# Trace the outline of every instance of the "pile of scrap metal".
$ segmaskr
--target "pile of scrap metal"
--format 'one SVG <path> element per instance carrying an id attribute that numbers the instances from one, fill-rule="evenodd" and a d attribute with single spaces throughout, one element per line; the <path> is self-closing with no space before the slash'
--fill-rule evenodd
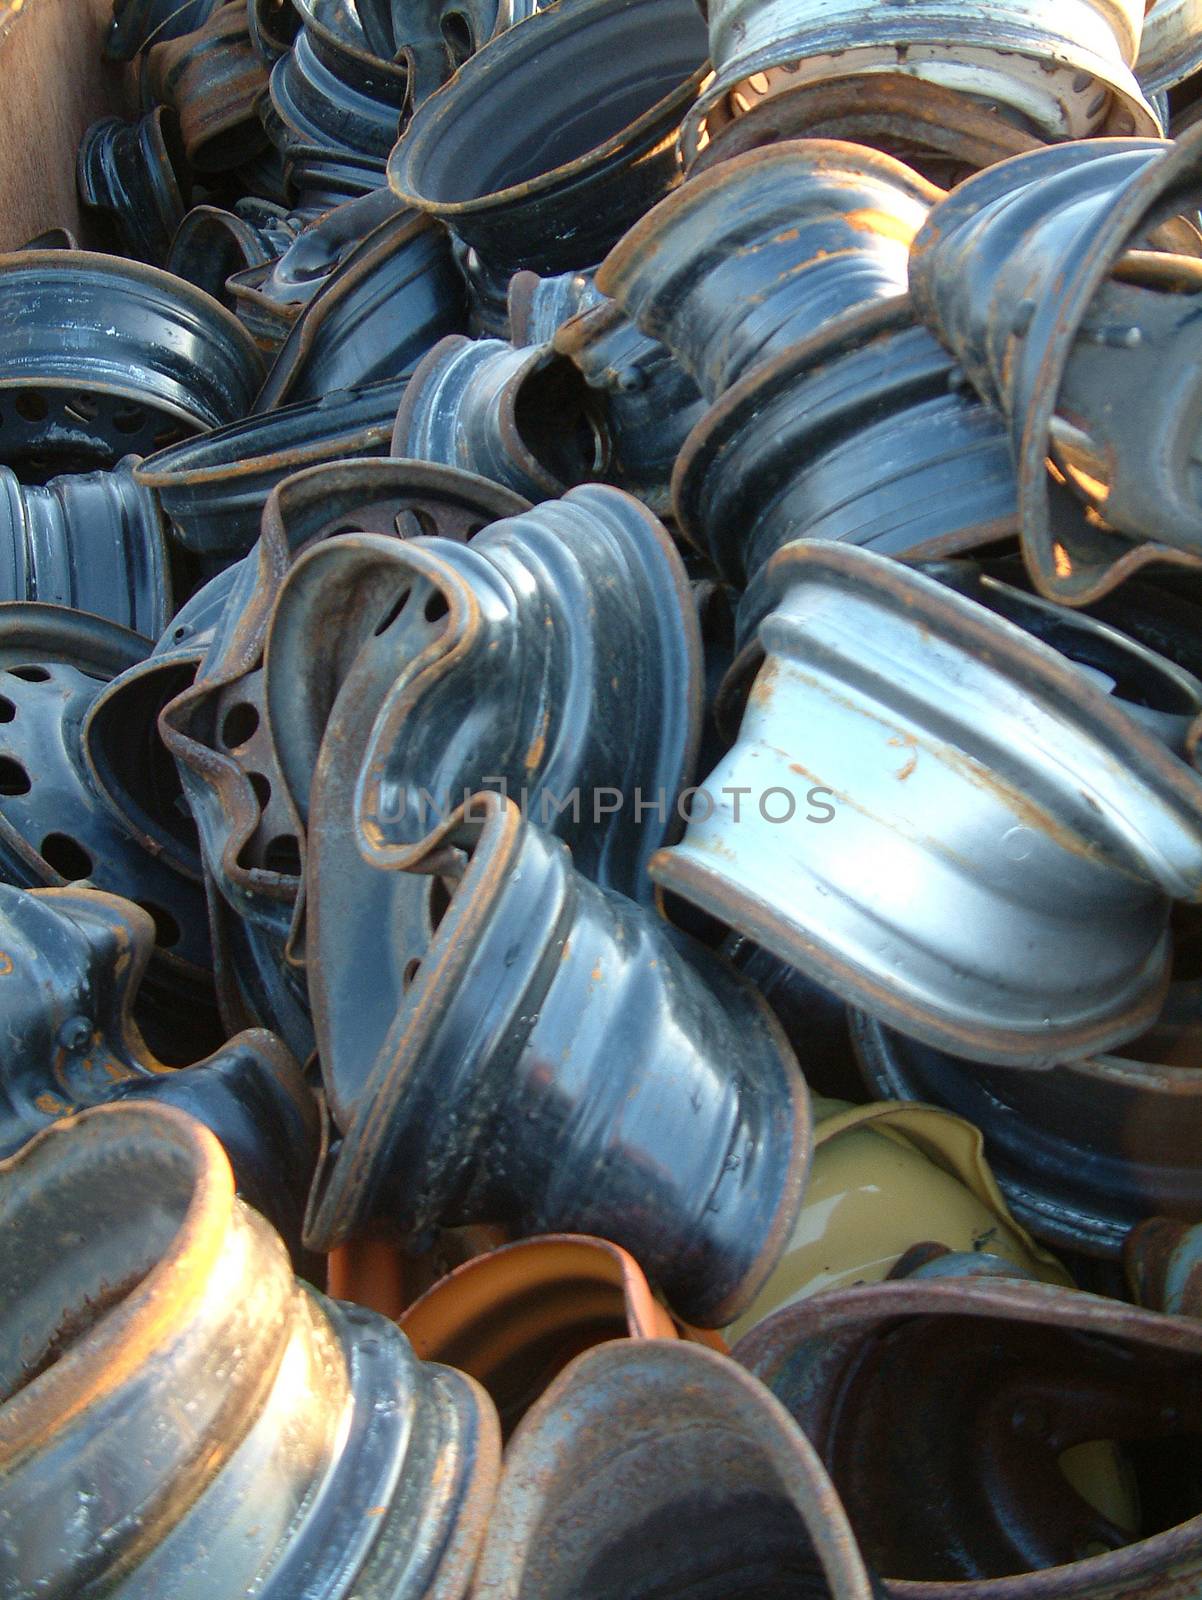
<path id="1" fill-rule="evenodd" d="M 709 0 L 335 0 L 117 0 L 107 53 L 132 65 L 142 114 L 89 128 L 77 164 L 86 251 L 64 229 L 0 260 L 0 1595 L 148 1600 L 784 1600 L 1171 1600 L 1202 1588 L 1202 104 L 1200 0 Z"/>

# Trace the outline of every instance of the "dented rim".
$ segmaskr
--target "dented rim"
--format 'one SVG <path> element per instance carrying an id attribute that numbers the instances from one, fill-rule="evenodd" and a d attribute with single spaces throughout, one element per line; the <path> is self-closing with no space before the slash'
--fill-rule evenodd
<path id="1" fill-rule="evenodd" d="M 380 1226 L 401 1237 L 419 1234 L 437 1220 L 470 1221 L 479 1211 L 524 1233 L 583 1231 L 609 1238 L 634 1254 L 678 1314 L 704 1326 L 727 1323 L 751 1297 L 780 1254 L 800 1201 L 809 1153 L 809 1096 L 781 1032 L 754 991 L 703 948 L 670 935 L 654 913 L 591 885 L 572 869 L 566 847 L 523 820 L 514 803 L 484 792 L 432 837 L 420 871 L 399 875 L 391 939 L 378 956 L 373 982 L 388 1015 L 362 1022 L 385 1021 L 377 1046 L 325 1058 L 328 1076 L 350 1069 L 347 1098 L 354 1108 L 311 1195 L 306 1238 L 316 1248 Z M 336 905 L 328 901 L 312 914 L 328 982 L 338 978 L 330 937 L 344 938 Z M 602 1110 L 620 1092 L 624 1104 L 620 1123 Z M 324 840 L 311 821 L 311 849 L 316 860 Z M 564 1182 L 568 1171 L 589 1175 L 587 1182 Z M 715 1145 L 713 1127 L 728 1130 Z"/>
<path id="2" fill-rule="evenodd" d="M 18 1592 L 51 1579 L 64 1591 L 98 1580 L 121 1594 L 131 1564 L 136 1584 L 164 1592 L 189 1571 L 204 1572 L 204 1583 L 271 1596 L 340 1593 L 349 1577 L 361 1592 L 457 1598 L 465 1594 L 499 1471 L 499 1435 L 492 1405 L 470 1378 L 418 1361 L 398 1329 L 370 1312 L 338 1305 L 294 1280 L 280 1241 L 265 1221 L 235 1198 L 229 1165 L 211 1133 L 171 1108 L 125 1104 L 93 1109 L 40 1135 L 4 1168 L 4 1344 L 11 1353 L 0 1391 L 0 1528 L 20 1531 L 0 1541 L 0 1579 Z M 80 1218 L 67 1273 L 52 1219 L 66 1205 Z M 80 1452 L 108 1491 L 80 1499 Z M 188 1395 L 190 1427 L 175 1425 L 181 1392 Z"/>

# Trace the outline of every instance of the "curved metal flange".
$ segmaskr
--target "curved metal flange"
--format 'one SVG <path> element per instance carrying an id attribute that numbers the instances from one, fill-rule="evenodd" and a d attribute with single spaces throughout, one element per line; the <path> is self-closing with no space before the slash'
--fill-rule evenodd
<path id="1" fill-rule="evenodd" d="M 370 1312 L 336 1304 L 294 1280 L 282 1243 L 265 1221 L 235 1196 L 229 1165 L 212 1133 L 181 1112 L 145 1104 L 97 1107 L 44 1133 L 3 1168 L 3 1346 L 9 1357 L 0 1375 L 0 1584 L 12 1596 L 80 1592 L 93 1583 L 124 1600 L 170 1593 L 182 1600 L 252 1592 L 266 1600 L 349 1600 L 349 1596 L 464 1597 L 499 1473 L 500 1435 L 493 1405 L 470 1378 L 418 1360 L 396 1326 Z M 64 1273 L 60 1235 L 67 1217 L 73 1232 L 70 1273 Z M 186 1395 L 188 1426 L 178 1425 Z"/>
<path id="2" fill-rule="evenodd" d="M 131 61 L 147 46 L 157 40 L 175 37 L 198 28 L 221 0 L 113 0 L 112 18 L 104 43 L 104 57 L 110 61 Z"/>
<path id="3" fill-rule="evenodd" d="M 736 90 L 731 107 L 738 114 L 724 124 L 714 110 L 707 115 L 708 142 L 694 153 L 686 171 L 690 179 L 735 156 L 786 140 L 811 139 L 845 141 L 875 149 L 897 158 L 943 189 L 950 189 L 972 173 L 1042 145 L 1047 140 L 1010 120 L 998 105 L 985 103 L 935 82 L 898 73 L 872 72 L 817 81 L 793 88 L 782 86 L 765 98 L 746 104 Z"/>
<path id="4" fill-rule="evenodd" d="M 1135 1036 L 1156 1017 L 1168 981 L 1168 898 L 1196 899 L 1202 879 L 1202 781 L 1133 710 L 1147 693 L 1180 710 L 1180 673 L 1105 628 L 1068 615 L 1081 628 L 1030 636 L 1028 597 L 996 591 L 996 614 L 924 576 L 863 550 L 807 541 L 780 552 L 760 576 L 754 610 L 766 659 L 751 690 L 736 747 L 705 782 L 709 813 L 694 816 L 682 844 L 652 859 L 655 881 L 757 940 L 861 1008 L 911 1037 L 975 1060 L 1037 1067 L 1091 1055 Z M 1116 674 L 1093 670 L 1094 650 L 1105 645 Z"/>
<path id="5" fill-rule="evenodd" d="M 1058 1065 L 1041 1075 L 983 1068 L 905 1038 L 861 1015 L 852 1025 L 862 1072 L 874 1093 L 944 1105 L 973 1121 L 983 1131 L 991 1164 L 1013 1210 L 1037 1236 L 1058 1247 L 1091 1256 L 1117 1258 L 1131 1229 L 1155 1214 L 1190 1220 L 1202 1211 L 1202 1189 L 1195 1157 L 1202 1131 L 1202 1084 L 1198 1084 L 1200 984 L 1181 980 L 1170 987 L 1164 1009 L 1149 1032 L 1117 1052 Z"/>
<path id="6" fill-rule="evenodd" d="M 118 672 L 100 689 L 84 717 L 80 730 L 83 754 L 93 786 L 125 830 L 176 871 L 199 881 L 203 875 L 195 820 L 182 790 L 179 771 L 159 732 L 158 719 L 165 705 L 192 683 L 210 645 L 220 617 L 241 574 L 237 565 L 226 568 L 196 592 L 176 615 L 149 655 Z"/>
<path id="7" fill-rule="evenodd" d="M 603 464 L 606 479 L 637 495 L 656 515 L 668 515 L 671 509 L 671 474 L 683 443 L 705 413 L 705 404 L 694 382 L 663 345 L 638 329 L 615 303 L 602 299 L 600 304 L 565 323 L 554 336 L 553 348 L 577 366 L 601 406 L 600 426 L 608 445 L 608 460 Z"/>
<path id="8" fill-rule="evenodd" d="M 156 495 L 182 544 L 203 555 L 246 555 L 259 536 L 263 509 L 272 490 L 289 475 L 315 465 L 388 454 L 396 410 L 405 386 L 402 380 L 329 393 L 317 400 L 303 401 L 250 417 L 158 453 L 139 464 L 136 478 Z"/>
<path id="9" fill-rule="evenodd" d="M 263 375 L 263 360 L 246 330 L 224 307 L 191 285 L 157 269 L 100 253 L 48 250 L 0 255 L 0 455 L 24 479 L 112 466 L 127 453 L 148 454 L 184 436 L 221 425 L 248 413 Z"/>
<path id="10" fill-rule="evenodd" d="M 520 1425 L 506 1454 L 501 1485 L 477 1573 L 475 1594 L 497 1600 L 600 1600 L 618 1570 L 625 1600 L 647 1600 L 656 1595 L 824 1595 L 833 1600 L 867 1600 L 875 1592 L 836 1490 L 809 1441 L 767 1391 L 728 1359 L 680 1341 L 615 1341 L 581 1355 L 561 1374 Z"/>
<path id="11" fill-rule="evenodd" d="M 252 1015 L 264 1017 L 291 1042 L 300 1040 L 307 1025 L 296 972 L 280 973 L 300 891 L 307 798 L 289 785 L 289 750 L 302 731 L 291 723 L 270 727 L 262 662 L 270 615 L 296 553 L 314 541 L 353 526 L 392 533 L 417 532 L 426 526 L 461 537 L 482 524 L 527 508 L 524 501 L 476 478 L 417 463 L 362 460 L 335 463 L 294 474 L 273 490 L 263 517 L 263 539 L 239 570 L 219 626 L 194 684 L 167 706 L 159 723 L 163 741 L 176 759 L 200 833 L 206 869 L 220 902 L 212 911 L 222 945 L 221 976 L 229 979 L 231 964 L 244 986 L 254 991 Z M 227 1014 L 236 1017 L 231 982 L 223 983 Z"/>
<path id="12" fill-rule="evenodd" d="M 236 274 L 274 261 L 296 235 L 295 219 L 270 202 L 241 200 L 229 211 L 213 205 L 194 206 L 182 220 L 174 236 L 166 261 L 166 270 L 189 281 L 236 313 L 239 305 L 227 281 Z"/>
<path id="13" fill-rule="evenodd" d="M 291 0 L 248 0 L 248 23 L 251 40 L 260 57 L 267 66 L 271 66 L 291 49 L 300 27 L 301 19 Z"/>
<path id="14" fill-rule="evenodd" d="M 440 1361 L 468 1374 L 483 1385 L 496 1404 L 505 1436 L 565 1366 L 585 1349 L 617 1339 L 684 1339 L 726 1352 L 720 1335 L 693 1329 L 673 1316 L 656 1298 L 639 1265 L 628 1252 L 605 1240 L 581 1235 L 555 1234 L 507 1243 L 466 1260 L 423 1292 L 397 1319 L 421 1359 Z"/>
<path id="15" fill-rule="evenodd" d="M 1160 134 L 1160 123 L 1131 70 L 1138 50 L 1145 0 L 984 0 L 967 11 L 957 0 L 908 0 L 903 18 L 869 0 L 711 0 L 708 10 L 713 77 L 686 118 L 680 139 L 687 163 L 702 146 L 712 121 L 718 132 L 743 109 L 782 89 L 874 73 L 911 75 L 999 107 L 1018 124 L 1054 141 L 1100 134 Z"/>
<path id="16" fill-rule="evenodd" d="M 402 59 L 408 68 L 411 86 L 411 105 L 417 107 L 437 89 L 498 30 L 498 0 L 356 0 L 358 13 L 371 48 L 386 60 Z"/>
<path id="17" fill-rule="evenodd" d="M 267 145 L 267 137 L 257 114 L 257 102 L 267 86 L 268 75 L 250 37 L 246 0 L 224 0 L 196 31 L 154 44 L 143 61 L 143 88 L 154 99 L 172 107 L 177 115 L 187 163 L 197 173 L 221 173 L 237 167 Z"/>
<path id="18" fill-rule="evenodd" d="M 212 1130 L 229 1156 L 241 1197 L 265 1215 L 297 1255 L 305 1200 L 318 1157 L 319 1123 L 316 1104 L 292 1055 L 267 1032 L 239 1034 L 206 1060 L 178 1069 L 166 1067 L 147 1050 L 130 1013 L 155 940 L 151 917 L 131 902 L 91 889 L 48 889 L 26 892 L 0 884 L 0 945 L 6 1020 L 13 1045 L 0 1068 L 0 1158 L 10 1156 L 49 1123 L 89 1106 L 117 1100 L 152 1100 L 188 1111 Z"/>
<path id="19" fill-rule="evenodd" d="M 316 400 L 329 392 L 407 375 L 440 337 L 463 329 L 466 312 L 463 285 L 452 258 L 446 233 L 427 218 L 402 210 L 372 228 L 303 308 L 284 344 L 255 403 L 255 412 L 269 411 L 289 401 Z"/>
<path id="20" fill-rule="evenodd" d="M 491 39 L 417 110 L 388 162 L 389 183 L 402 199 L 442 220 L 460 240 L 507 277 L 523 266 L 547 274 L 593 265 L 646 209 L 680 181 L 680 167 L 672 139 L 704 76 L 705 28 L 691 0 L 581 0 L 569 7 L 554 7 Z M 587 80 L 590 92 L 582 100 L 578 87 Z"/>
<path id="21" fill-rule="evenodd" d="M 151 638 L 161 633 L 171 612 L 171 587 L 167 559 L 164 518 L 154 495 L 135 480 L 136 457 L 122 460 L 113 471 L 54 477 L 43 487 L 22 484 L 9 468 L 0 468 L 0 601 L 35 600 L 93 613 Z"/>
<path id="22" fill-rule="evenodd" d="M 679 1315 L 703 1326 L 729 1323 L 771 1269 L 793 1224 L 809 1160 L 809 1112 L 806 1088 L 781 1032 L 754 991 L 704 948 L 674 935 L 653 912 L 591 884 L 572 868 L 566 844 L 548 837 L 501 796 L 485 793 L 439 828 L 415 872 L 392 872 L 395 917 L 383 945 L 374 931 L 371 982 L 377 998 L 360 1016 L 357 1035 L 322 1055 L 328 1095 L 351 1113 L 311 1196 L 306 1242 L 324 1247 L 379 1225 L 410 1238 L 444 1218 L 501 1221 L 520 1233 L 579 1230 L 608 1238 L 633 1253 Z M 310 849 L 322 901 L 310 910 L 325 984 L 346 997 L 368 977 L 354 930 L 378 929 L 357 898 L 338 901 L 320 870 L 325 836 L 319 790 L 311 811 Z"/>
<path id="23" fill-rule="evenodd" d="M 650 896 L 645 867 L 652 852 L 679 831 L 677 800 L 693 769 L 701 712 L 701 643 L 685 571 L 665 530 L 638 502 L 612 488 L 594 486 L 496 523 L 467 542 L 354 535 L 324 541 L 298 562 L 276 603 L 269 642 L 268 703 L 279 746 L 295 746 L 298 786 L 306 752 L 320 741 L 313 784 L 349 786 L 361 853 L 376 868 L 409 869 L 426 856 L 429 835 L 470 795 L 488 786 L 521 798 L 522 809 L 570 845 L 574 867 L 595 882 L 639 900 Z"/>
<path id="24" fill-rule="evenodd" d="M 277 146 L 306 145 L 349 154 L 369 163 L 376 174 L 372 188 L 382 183 L 387 156 L 395 143 L 408 91 L 409 75 L 406 65 L 376 57 L 369 48 L 358 18 L 348 0 L 290 0 L 302 21 L 290 50 L 279 59 L 270 74 L 270 117 L 265 119 L 269 136 Z"/>
<path id="25" fill-rule="evenodd" d="M 1202 7 L 1197 0 L 1154 0 L 1145 17 L 1136 72 L 1145 94 L 1151 97 L 1177 86 L 1202 68 Z"/>
<path id="26" fill-rule="evenodd" d="M 536 501 L 557 497 L 567 489 L 603 474 L 608 448 L 597 405 L 577 368 L 548 345 L 518 350 L 503 341 L 452 335 L 435 344 L 416 367 L 398 408 L 391 447 L 393 456 L 432 461 L 475 473 Z"/>
<path id="27" fill-rule="evenodd" d="M 170 253 L 172 239 L 187 210 L 190 190 L 184 151 L 174 110 L 159 105 L 137 121 L 126 121 L 113 115 L 90 124 L 80 143 L 77 160 L 77 183 L 81 204 L 125 253 L 145 262 L 162 265 Z"/>
<path id="28" fill-rule="evenodd" d="M 682 531 L 733 583 L 742 584 L 784 546 L 801 538 L 860 545 L 900 559 L 926 559 L 981 549 L 1018 535 L 1018 510 L 1013 460 L 1003 420 L 974 394 L 952 358 L 925 329 L 917 327 L 907 298 L 847 315 L 834 330 L 815 336 L 749 373 L 698 421 L 679 453 L 671 482 L 675 520 Z"/>
<path id="29" fill-rule="evenodd" d="M 590 269 L 567 272 L 549 277 L 524 269 L 508 279 L 506 290 L 506 336 L 516 348 L 551 343 L 560 327 L 579 314 L 606 304 L 607 300 L 595 287 L 595 271 Z"/>
<path id="30" fill-rule="evenodd" d="M 861 305 L 897 297 L 906 291 L 910 243 L 942 192 L 893 158 L 861 146 L 811 139 L 749 151 L 687 182 L 653 208 L 628 231 L 597 269 L 596 282 L 645 333 L 665 344 L 711 402 L 752 370 Z"/>
<path id="31" fill-rule="evenodd" d="M 132 899 L 153 917 L 157 932 L 156 960 L 162 976 L 178 969 L 182 980 L 195 982 L 209 964 L 207 916 L 200 888 L 166 864 L 156 849 L 120 822 L 96 788 L 84 751 L 81 726 L 108 677 L 142 659 L 148 642 L 110 623 L 52 606 L 12 604 L 0 607 L 0 875 L 5 881 L 30 888 L 79 882 Z"/>
<path id="32" fill-rule="evenodd" d="M 1131 1441 L 1131 1459 L 1146 1468 L 1163 1451 L 1188 1473 L 1196 1453 L 1202 1410 L 1197 1378 L 1202 1328 L 1192 1317 L 1166 1316 L 1096 1295 L 989 1273 L 987 1260 L 946 1257 L 908 1279 L 831 1291 L 778 1313 L 737 1344 L 734 1357 L 766 1384 L 812 1440 L 846 1505 L 865 1556 L 895 1600 L 1049 1600 L 1082 1600 L 1099 1595 L 1167 1597 L 1193 1585 L 1202 1569 L 1202 1517 L 1180 1522 L 1153 1471 L 1145 1477 L 1148 1523 L 1165 1531 L 1138 1538 L 1138 1513 L 1117 1447 Z M 916 1427 L 924 1443 L 920 1472 L 911 1447 Z"/>
<path id="33" fill-rule="evenodd" d="M 1202 566 L 1196 495 L 1189 474 L 1200 408 L 1196 324 L 1202 277 L 1198 232 L 1184 220 L 1161 225 L 1201 190 L 1202 126 L 1172 144 L 1138 141 L 1053 147 L 1017 159 L 971 179 L 936 208 L 915 242 L 910 270 L 915 311 L 957 355 L 981 395 L 1001 408 L 1009 421 L 1017 464 L 1024 554 L 1033 579 L 1045 595 L 1075 606 L 1090 603 L 1150 561 Z M 1049 456 L 1059 463 L 1057 479 L 1047 470 Z"/>

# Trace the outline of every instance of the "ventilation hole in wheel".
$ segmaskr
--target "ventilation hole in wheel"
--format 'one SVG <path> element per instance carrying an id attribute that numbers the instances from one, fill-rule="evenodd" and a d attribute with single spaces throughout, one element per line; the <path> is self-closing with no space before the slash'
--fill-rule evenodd
<path id="1" fill-rule="evenodd" d="M 466 540 L 470 540 L 474 538 L 485 529 L 488 524 L 480 522 L 470 524 L 465 532 L 464 536 Z"/>
<path id="2" fill-rule="evenodd" d="M 86 421 L 94 419 L 99 413 L 99 404 L 94 396 L 85 392 L 76 392 L 71 397 L 66 406 L 67 411 L 77 419 Z"/>
<path id="3" fill-rule="evenodd" d="M 301 872 L 301 861 L 299 847 L 296 839 L 291 835 L 279 835 L 269 841 L 264 851 L 263 862 L 266 870 L 288 876 L 299 876 Z"/>
<path id="4" fill-rule="evenodd" d="M 160 429 L 152 436 L 150 453 L 161 450 L 174 443 L 179 441 L 183 432 L 177 425 Z"/>
<path id="5" fill-rule="evenodd" d="M 400 594 L 375 628 L 375 635 L 379 636 L 386 632 L 400 616 L 406 605 L 411 591 L 406 587 Z"/>
<path id="6" fill-rule="evenodd" d="M 247 775 L 261 810 L 265 812 L 271 800 L 272 790 L 269 780 L 261 773 L 252 771 Z"/>
<path id="7" fill-rule="evenodd" d="M 51 674 L 46 668 L 35 665 L 23 665 L 6 669 L 14 676 L 26 682 L 37 683 L 49 681 Z"/>
<path id="8" fill-rule="evenodd" d="M 13 720 L 16 714 L 16 708 L 12 701 L 0 695 L 0 723 L 9 722 Z"/>
<path id="9" fill-rule="evenodd" d="M 122 434 L 131 435 L 140 431 L 146 425 L 148 414 L 143 407 L 135 405 L 125 405 L 114 411 L 111 420 L 115 429 Z"/>
<path id="10" fill-rule="evenodd" d="M 407 989 L 411 986 L 416 977 L 421 965 L 420 958 L 410 958 L 404 967 L 402 977 L 403 987 Z"/>
<path id="11" fill-rule="evenodd" d="M 0 796 L 15 796 L 28 793 L 31 787 L 31 782 L 25 768 L 16 760 L 7 756 L 0 756 Z"/>
<path id="12" fill-rule="evenodd" d="M 239 702 L 232 706 L 226 713 L 222 721 L 221 738 L 227 749 L 235 749 L 247 743 L 254 735 L 258 729 L 260 720 L 258 711 L 251 703 Z"/>
<path id="13" fill-rule="evenodd" d="M 87 850 L 71 836 L 58 832 L 52 832 L 44 837 L 40 846 L 40 853 L 51 868 L 70 882 L 88 877 L 93 869 L 92 859 Z"/>
<path id="14" fill-rule="evenodd" d="M 169 949 L 177 945 L 181 937 L 181 930 L 179 924 L 169 911 L 153 902 L 140 899 L 137 903 L 150 915 L 155 927 L 155 936 L 156 946 Z"/>
<path id="15" fill-rule="evenodd" d="M 44 421 L 49 413 L 49 405 L 44 395 L 35 390 L 27 389 L 18 392 L 14 402 L 15 408 L 20 417 L 29 422 L 36 423 Z"/>
<path id="16" fill-rule="evenodd" d="M 431 883 L 429 898 L 429 911 L 431 931 L 437 931 L 451 903 L 451 893 L 442 878 L 436 876 Z"/>
<path id="17" fill-rule="evenodd" d="M 461 65 L 475 52 L 471 29 L 468 20 L 462 13 L 449 11 L 443 14 L 440 20 L 440 29 L 452 63 L 456 67 Z"/>
<path id="18" fill-rule="evenodd" d="M 424 608 L 424 614 L 428 623 L 435 623 L 447 616 L 449 608 L 444 595 L 440 592 L 436 592 L 428 598 Z"/>

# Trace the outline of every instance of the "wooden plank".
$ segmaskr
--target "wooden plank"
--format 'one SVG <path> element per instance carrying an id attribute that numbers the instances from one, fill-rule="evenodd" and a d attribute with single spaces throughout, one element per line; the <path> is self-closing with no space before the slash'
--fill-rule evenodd
<path id="1" fill-rule="evenodd" d="M 0 225 L 0 250 L 16 249 L 38 233 L 58 225 L 81 231 L 75 187 L 75 157 L 82 131 L 98 116 L 126 109 L 126 72 L 101 60 L 101 45 L 111 13 L 112 0 L 0 0 Z"/>

